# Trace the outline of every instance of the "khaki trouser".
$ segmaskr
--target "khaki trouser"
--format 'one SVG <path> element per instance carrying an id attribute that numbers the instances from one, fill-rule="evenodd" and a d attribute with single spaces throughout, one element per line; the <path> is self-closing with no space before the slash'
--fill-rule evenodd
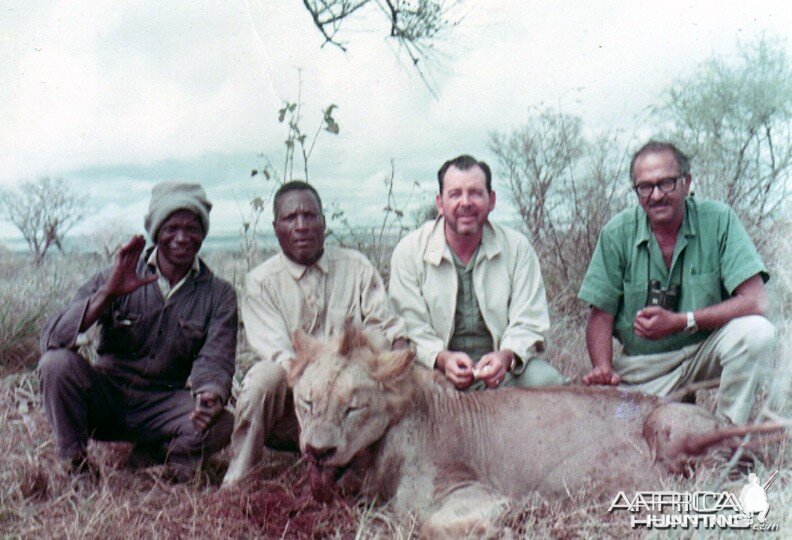
<path id="1" fill-rule="evenodd" d="M 286 370 L 271 361 L 258 361 L 249 370 L 243 380 L 236 407 L 236 420 L 230 446 L 232 457 L 223 481 L 225 487 L 237 482 L 247 475 L 252 469 L 261 463 L 265 447 L 281 450 L 298 450 L 298 441 L 299 429 L 294 409 L 292 393 L 286 382 Z"/>
<path id="2" fill-rule="evenodd" d="M 691 383 L 721 377 L 717 398 L 717 412 L 737 424 L 745 424 L 755 399 L 756 389 L 762 378 L 770 369 L 770 361 L 775 341 L 775 328 L 766 318 L 759 316 L 747 316 L 732 320 L 701 343 L 688 346 L 676 351 L 646 355 L 622 356 L 614 360 L 614 370 L 621 376 L 623 388 L 664 396 Z"/>

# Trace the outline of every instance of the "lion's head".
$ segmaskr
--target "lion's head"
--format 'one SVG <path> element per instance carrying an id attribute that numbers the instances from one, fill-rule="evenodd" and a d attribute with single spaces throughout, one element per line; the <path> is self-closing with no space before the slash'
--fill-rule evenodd
<path id="1" fill-rule="evenodd" d="M 348 326 L 341 336 L 327 343 L 320 342 L 300 333 L 294 335 L 295 359 L 288 374 L 288 381 L 293 390 L 295 409 L 300 427 L 300 449 L 313 465 L 311 480 L 314 495 L 320 499 L 329 499 L 333 484 L 353 462 L 384 435 L 389 426 L 400 418 L 412 397 L 414 384 L 409 376 L 414 359 L 414 352 L 408 350 L 390 351 L 384 338 L 365 333 L 357 327 Z"/>

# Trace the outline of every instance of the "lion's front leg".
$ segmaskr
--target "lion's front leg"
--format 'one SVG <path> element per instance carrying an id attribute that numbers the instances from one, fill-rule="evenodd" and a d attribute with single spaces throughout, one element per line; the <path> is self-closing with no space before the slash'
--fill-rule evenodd
<path id="1" fill-rule="evenodd" d="M 498 519 L 503 513 L 511 501 L 491 488 L 477 481 L 468 481 L 452 486 L 438 486 L 435 498 L 421 529 L 421 538 L 460 538 L 473 537 L 478 538 L 501 537 L 503 532 L 496 525 Z"/>

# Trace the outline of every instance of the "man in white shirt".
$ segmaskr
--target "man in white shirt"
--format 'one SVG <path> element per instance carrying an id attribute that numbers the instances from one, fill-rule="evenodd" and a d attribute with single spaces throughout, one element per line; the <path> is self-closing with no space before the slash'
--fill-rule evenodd
<path id="1" fill-rule="evenodd" d="M 312 185 L 295 180 L 280 187 L 274 198 L 274 228 L 282 251 L 252 270 L 246 278 L 242 307 L 242 318 L 248 341 L 259 359 L 246 374 L 237 403 L 236 420 L 231 446 L 233 456 L 223 482 L 224 486 L 234 484 L 250 472 L 261 460 L 265 446 L 281 449 L 297 449 L 297 426 L 291 392 L 286 383 L 286 374 L 295 355 L 291 340 L 298 328 L 310 336 L 326 338 L 340 334 L 348 321 L 384 333 L 394 347 L 407 347 L 403 323 L 390 310 L 384 285 L 377 271 L 364 255 L 354 250 L 325 245 L 325 221 L 319 195 Z"/>

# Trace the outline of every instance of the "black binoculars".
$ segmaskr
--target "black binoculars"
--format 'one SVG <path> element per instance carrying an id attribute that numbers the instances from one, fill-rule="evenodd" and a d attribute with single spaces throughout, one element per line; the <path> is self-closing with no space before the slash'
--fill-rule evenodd
<path id="1" fill-rule="evenodd" d="M 658 306 L 667 310 L 676 312 L 678 308 L 680 292 L 680 286 L 677 284 L 671 284 L 667 289 L 663 289 L 658 280 L 654 279 L 649 281 L 647 295 L 646 306 Z"/>

